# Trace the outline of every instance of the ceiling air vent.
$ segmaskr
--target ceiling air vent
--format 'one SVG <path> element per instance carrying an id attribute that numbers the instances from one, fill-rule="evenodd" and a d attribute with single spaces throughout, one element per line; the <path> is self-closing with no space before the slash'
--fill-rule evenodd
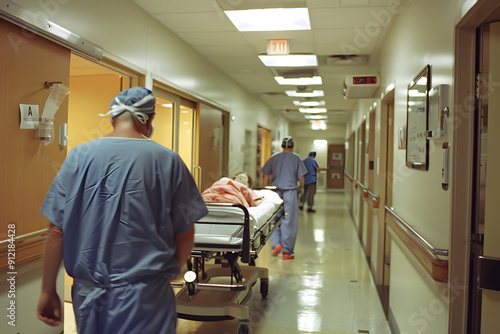
<path id="1" fill-rule="evenodd" d="M 368 62 L 369 55 L 331 55 L 329 56 L 323 56 L 324 65 L 331 66 L 353 66 L 366 65 Z M 318 61 L 321 62 L 321 59 Z"/>

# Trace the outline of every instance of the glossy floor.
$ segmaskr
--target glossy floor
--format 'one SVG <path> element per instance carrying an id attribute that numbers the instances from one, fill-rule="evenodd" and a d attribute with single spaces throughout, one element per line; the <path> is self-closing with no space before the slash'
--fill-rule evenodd
<path id="1" fill-rule="evenodd" d="M 345 206 L 343 192 L 317 192 L 315 199 L 316 213 L 299 212 L 299 231 L 295 251 L 295 260 L 282 261 L 281 257 L 274 258 L 270 256 L 270 243 L 265 246 L 256 262 L 257 266 L 269 268 L 269 294 L 266 300 L 261 299 L 258 284 L 253 288 L 253 295 L 248 304 L 251 310 L 252 334 L 274 334 L 278 333 L 295 334 L 304 333 L 349 334 L 367 333 L 386 334 L 390 333 L 363 251 L 357 238 L 352 220 Z M 238 320 L 215 322 L 198 322 L 179 319 L 177 334 L 197 333 L 204 334 L 231 334 L 238 332 Z M 76 333 L 71 316 L 71 305 L 67 304 L 65 327 L 65 333 Z"/>

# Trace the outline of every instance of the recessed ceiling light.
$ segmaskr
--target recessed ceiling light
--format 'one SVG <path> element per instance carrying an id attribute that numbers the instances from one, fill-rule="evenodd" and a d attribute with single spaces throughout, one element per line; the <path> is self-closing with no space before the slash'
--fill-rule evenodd
<path id="1" fill-rule="evenodd" d="M 316 55 L 259 55 L 260 60 L 264 63 L 265 66 L 272 67 L 299 67 L 318 66 Z"/>
<path id="2" fill-rule="evenodd" d="M 300 30 L 310 30 L 311 28 L 308 11 L 308 8 L 269 8 L 265 9 L 235 10 L 223 11 L 239 31 L 277 31 Z"/>
<path id="3" fill-rule="evenodd" d="M 314 120 L 321 120 L 328 119 L 328 116 L 324 115 L 305 115 L 304 117 L 305 119 Z"/>
<path id="4" fill-rule="evenodd" d="M 299 108 L 299 111 L 302 113 L 325 113 L 327 112 L 327 108 Z"/>
<path id="5" fill-rule="evenodd" d="M 307 77 L 295 78 L 285 78 L 281 76 L 276 76 L 275 79 L 280 85 L 320 85 L 322 84 L 322 80 L 320 76 Z"/>
<path id="6" fill-rule="evenodd" d="M 324 147 L 328 145 L 328 141 L 326 140 L 314 140 L 313 143 L 316 146 L 322 146 Z"/>
<path id="7" fill-rule="evenodd" d="M 310 91 L 300 92 L 293 90 L 288 90 L 284 92 L 291 97 L 319 97 L 324 96 L 324 91 L 322 90 L 318 90 Z"/>
<path id="8" fill-rule="evenodd" d="M 325 101 L 293 101 L 293 104 L 299 106 L 305 106 L 312 107 L 319 106 L 323 106 L 325 105 Z"/>
<path id="9" fill-rule="evenodd" d="M 311 123 L 311 129 L 314 130 L 326 130 L 326 122 L 323 120 L 313 120 L 315 121 L 310 121 Z"/>

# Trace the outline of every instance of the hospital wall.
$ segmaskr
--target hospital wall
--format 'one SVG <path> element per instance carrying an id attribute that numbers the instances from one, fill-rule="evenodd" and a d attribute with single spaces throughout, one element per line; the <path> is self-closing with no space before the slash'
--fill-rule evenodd
<path id="1" fill-rule="evenodd" d="M 407 89 L 410 82 L 427 64 L 431 65 L 431 88 L 441 84 L 453 85 L 454 53 L 454 28 L 462 16 L 462 6 L 465 1 L 442 1 L 424 0 L 422 1 L 401 1 L 403 11 L 398 16 L 390 15 L 386 17 L 392 24 L 374 61 L 380 65 L 381 89 L 374 99 L 359 101 L 351 122 L 348 126 L 348 134 L 357 130 L 374 102 L 378 102 L 376 120 L 379 127 L 381 118 L 380 101 L 381 94 L 389 84 L 395 84 L 394 115 L 394 138 L 398 137 L 398 128 L 406 124 Z M 405 163 L 406 159 L 405 150 L 399 148 L 396 139 L 392 148 L 394 153 L 393 174 L 393 208 L 406 222 L 437 248 L 449 249 L 450 219 L 452 189 L 446 191 L 441 188 L 441 171 L 442 161 L 441 142 L 429 141 L 429 169 L 425 171 L 407 168 Z M 398 238 L 393 236 L 391 244 L 389 300 L 389 319 L 395 333 L 433 333 L 438 334 L 447 332 L 448 318 L 448 286 L 433 280 Z M 377 146 L 380 146 L 380 127 L 377 132 Z M 379 193 L 381 185 L 375 184 L 375 193 Z M 453 145 L 453 139 L 450 134 L 446 140 Z M 379 157 L 380 151 L 379 147 L 375 157 Z M 448 124 L 453 124 L 452 118 Z"/>

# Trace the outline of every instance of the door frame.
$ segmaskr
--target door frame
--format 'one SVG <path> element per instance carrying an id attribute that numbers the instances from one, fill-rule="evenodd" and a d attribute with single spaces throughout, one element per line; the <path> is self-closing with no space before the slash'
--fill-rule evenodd
<path id="1" fill-rule="evenodd" d="M 380 113 L 380 134 L 378 170 L 379 198 L 379 207 L 377 219 L 377 248 L 372 255 L 372 259 L 375 256 L 377 260 L 376 265 L 376 269 L 372 267 L 372 271 L 379 296 L 383 306 L 385 314 L 389 319 L 389 301 L 388 297 L 390 272 L 388 272 L 389 266 L 386 262 L 386 255 L 390 255 L 390 235 L 387 230 L 385 221 L 386 213 L 385 206 L 387 203 L 386 199 L 387 193 L 387 182 L 388 178 L 393 176 L 388 175 L 388 165 L 389 149 L 388 144 L 390 135 L 394 137 L 394 133 L 390 134 L 388 123 L 390 115 L 394 121 L 395 87 L 385 93 L 381 100 Z"/>
<path id="2" fill-rule="evenodd" d="M 487 21 L 491 14 L 500 8 L 500 2 L 493 0 L 480 0 L 474 4 L 455 27 L 455 65 L 453 118 L 452 175 L 452 200 L 449 271 L 450 280 L 449 285 L 450 306 L 449 311 L 449 333 L 467 333 L 469 308 L 469 300 L 471 235 L 473 200 L 474 146 L 474 126 L 475 100 L 474 96 L 476 79 L 475 74 L 477 59 L 476 47 L 477 43 L 477 29 Z"/>

